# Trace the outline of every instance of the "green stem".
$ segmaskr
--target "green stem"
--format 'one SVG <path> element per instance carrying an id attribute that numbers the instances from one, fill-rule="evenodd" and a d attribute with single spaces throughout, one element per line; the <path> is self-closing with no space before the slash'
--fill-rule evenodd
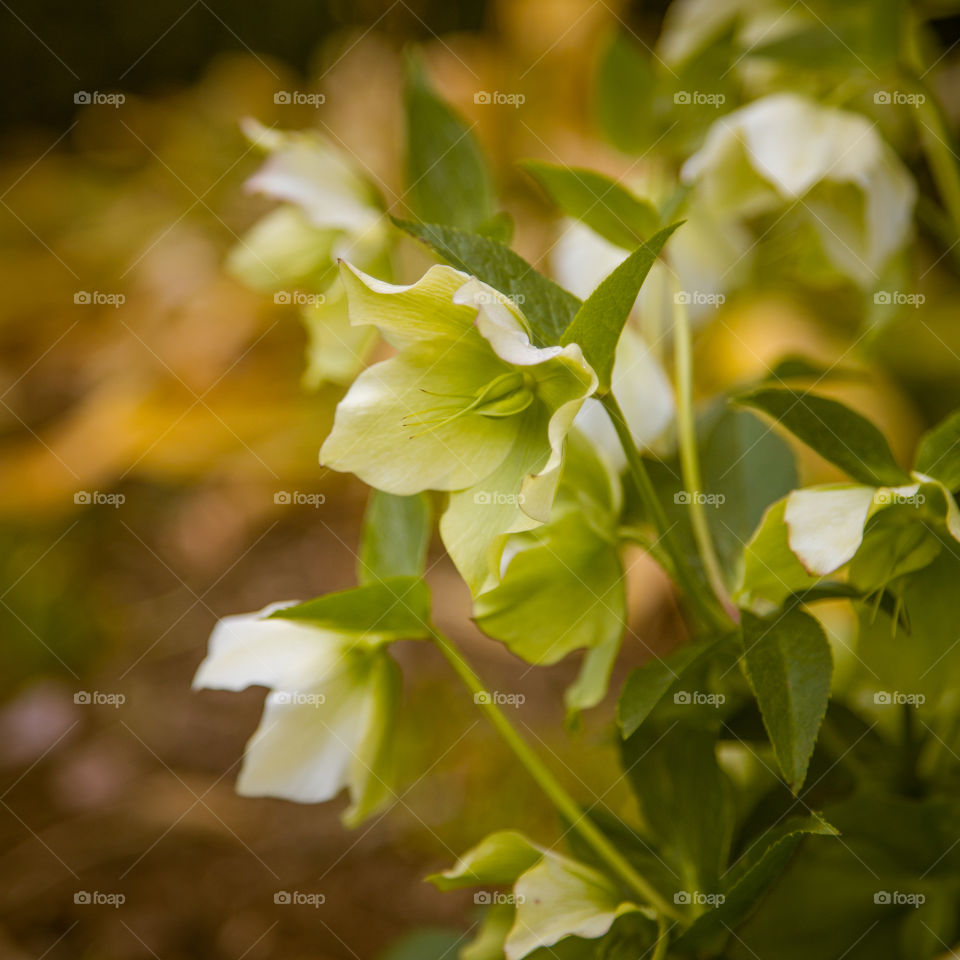
<path id="1" fill-rule="evenodd" d="M 472 693 L 477 704 L 500 735 L 567 822 L 591 847 L 602 861 L 635 893 L 661 913 L 679 920 L 680 914 L 648 881 L 643 878 L 585 813 L 556 779 L 537 754 L 515 729 L 498 705 L 492 700 L 486 687 L 450 639 L 435 629 L 431 636 L 454 670 Z"/>
<path id="2" fill-rule="evenodd" d="M 651 960 L 666 960 L 669 943 L 669 927 L 664 917 L 658 917 L 658 939 Z"/>
<path id="3" fill-rule="evenodd" d="M 701 498 L 703 490 L 697 448 L 693 398 L 692 338 L 686 306 L 675 297 L 674 317 L 676 386 L 677 392 L 677 418 L 682 476 L 686 489 L 693 533 L 704 570 L 711 588 L 720 604 L 731 619 L 737 618 L 736 609 L 730 601 Z"/>
<path id="4" fill-rule="evenodd" d="M 924 99 L 915 105 L 918 133 L 936 186 L 951 221 L 954 242 L 960 238 L 960 169 L 953 139 L 943 112 L 932 89 L 924 79 L 925 68 L 921 57 L 917 23 L 904 33 L 907 39 L 905 79 L 915 92 L 921 94 Z"/>
<path id="5" fill-rule="evenodd" d="M 729 629 L 730 623 L 725 615 L 703 596 L 703 592 L 677 545 L 662 505 L 637 448 L 618 402 L 610 391 L 602 397 L 602 402 L 612 422 L 622 446 L 645 510 L 652 521 L 664 550 L 670 558 L 673 575 L 685 598 L 695 609 L 700 618 L 706 625 L 725 630 Z"/>

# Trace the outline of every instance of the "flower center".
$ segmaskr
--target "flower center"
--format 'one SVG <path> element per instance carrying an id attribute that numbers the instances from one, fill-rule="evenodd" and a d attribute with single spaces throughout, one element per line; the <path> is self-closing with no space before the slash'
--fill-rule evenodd
<path id="1" fill-rule="evenodd" d="M 495 378 L 471 395 L 443 394 L 422 389 L 423 393 L 452 402 L 404 416 L 403 423 L 405 427 L 421 426 L 426 428 L 423 432 L 442 426 L 468 414 L 476 414 L 490 418 L 505 418 L 522 412 L 533 403 L 535 380 L 528 372 L 510 371 Z M 423 434 L 415 434 L 412 438 Z"/>

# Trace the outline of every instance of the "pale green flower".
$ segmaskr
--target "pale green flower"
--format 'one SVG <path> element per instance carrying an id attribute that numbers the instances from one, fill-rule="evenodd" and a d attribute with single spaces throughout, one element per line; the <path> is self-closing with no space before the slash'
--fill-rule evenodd
<path id="1" fill-rule="evenodd" d="M 804 591 L 850 564 L 850 579 L 857 586 L 869 591 L 884 587 L 889 581 L 928 564 L 940 552 L 943 534 L 960 543 L 960 507 L 944 483 L 914 471 L 914 483 L 895 487 L 881 487 L 852 483 L 829 484 L 794 490 L 784 499 L 771 506 L 745 550 L 737 597 L 739 604 L 762 614 L 779 607 L 791 593 Z M 870 549 L 861 551 L 865 538 L 872 535 L 876 538 Z"/>
<path id="2" fill-rule="evenodd" d="M 257 222 L 228 255 L 227 266 L 230 273 L 255 290 L 280 294 L 285 302 L 300 300 L 301 314 L 309 336 L 308 368 L 303 379 L 308 387 L 319 387 L 324 381 L 349 382 L 362 365 L 376 339 L 373 330 L 350 327 L 336 269 L 337 258 L 346 257 L 368 269 L 386 269 L 390 228 L 374 190 L 355 168 L 353 161 L 317 131 L 273 131 L 250 119 L 243 126 L 250 140 L 267 153 L 265 164 L 246 182 L 247 190 L 279 201 L 283 204 Z"/>
<path id="3" fill-rule="evenodd" d="M 836 484 L 797 490 L 788 495 L 784 515 L 790 548 L 810 574 L 821 576 L 834 572 L 854 558 L 862 543 L 868 520 L 882 511 L 898 505 L 915 507 L 920 521 L 933 520 L 937 508 L 931 498 L 938 493 L 942 496 L 944 511 L 942 518 L 946 532 L 960 542 L 960 511 L 951 493 L 938 481 L 916 474 L 917 483 L 895 487 L 875 487 L 857 484 Z"/>
<path id="4" fill-rule="evenodd" d="M 320 451 L 322 464 L 352 473 L 379 489 L 402 496 L 432 489 L 451 493 L 439 528 L 447 550 L 474 593 L 496 577 L 504 534 L 530 528 L 548 519 L 562 459 L 564 439 L 584 400 L 597 388 L 597 377 L 576 344 L 541 348 L 531 345 L 528 325 L 520 310 L 502 294 L 450 267 L 435 265 L 416 283 L 406 286 L 384 283 L 345 263 L 342 270 L 353 324 L 373 324 L 398 350 L 397 355 L 362 372 L 338 406 L 333 429 Z"/>
<path id="5" fill-rule="evenodd" d="M 347 787 L 352 802 L 343 819 L 353 826 L 389 799 L 389 755 L 399 687 L 399 667 L 386 651 L 386 643 L 398 637 L 387 628 L 381 633 L 333 628 L 308 621 L 270 617 L 293 604 L 278 603 L 253 614 L 231 616 L 220 620 L 211 635 L 208 654 L 196 673 L 193 687 L 238 690 L 255 684 L 270 688 L 260 726 L 248 743 L 236 791 L 245 796 L 274 796 L 304 803 L 327 801 Z"/>
<path id="6" fill-rule="evenodd" d="M 836 267 L 864 288 L 875 286 L 889 260 L 905 245 L 910 236 L 916 189 L 913 179 L 870 120 L 859 114 L 828 107 L 790 92 L 767 96 L 718 119 L 709 130 L 703 147 L 687 161 L 682 171 L 683 179 L 694 185 L 696 199 L 720 217 L 735 220 L 779 211 L 794 203 L 818 234 L 824 252 Z"/>
<path id="7" fill-rule="evenodd" d="M 516 655 L 533 664 L 553 664 L 578 648 L 586 648 L 579 679 L 566 691 L 565 700 L 572 720 L 580 710 L 595 706 L 605 695 L 611 670 L 619 650 L 626 620 L 625 576 L 619 552 L 618 527 L 622 497 L 619 478 L 604 454 L 577 428 L 570 435 L 557 495 L 549 522 L 534 530 L 509 536 L 501 558 L 501 582 L 475 598 L 474 621 L 488 635 L 504 643 Z"/>
<path id="8" fill-rule="evenodd" d="M 549 948 L 568 937 L 598 939 L 607 934 L 618 918 L 628 914 L 638 914 L 652 921 L 653 911 L 623 898 L 616 883 L 593 867 L 535 844 L 516 831 L 502 831 L 490 835 L 461 857 L 452 868 L 427 878 L 443 891 L 468 886 L 512 886 L 514 892 L 500 901 L 512 906 L 508 915 L 502 915 L 498 924 L 498 948 L 489 956 L 502 955 L 508 960 L 519 960 L 543 948 Z M 485 931 L 488 940 L 493 940 L 492 931 Z"/>

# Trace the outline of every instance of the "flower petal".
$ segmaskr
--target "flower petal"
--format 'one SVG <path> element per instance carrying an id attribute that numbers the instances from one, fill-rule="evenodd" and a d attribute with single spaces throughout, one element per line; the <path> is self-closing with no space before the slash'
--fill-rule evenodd
<path id="1" fill-rule="evenodd" d="M 468 306 L 454 303 L 453 297 L 468 276 L 446 265 L 434 265 L 415 283 L 407 285 L 392 284 L 368 275 L 347 261 L 341 261 L 341 277 L 348 296 L 351 322 L 355 324 L 373 324 L 393 345 L 400 346 L 422 340 L 460 340 L 464 338 L 478 338 L 473 326 L 475 311 Z"/>
<path id="2" fill-rule="evenodd" d="M 863 485 L 840 485 L 795 490 L 787 498 L 785 517 L 790 548 L 810 574 L 825 575 L 834 571 L 853 558 L 863 539 L 863 531 L 875 494 L 875 488 Z"/>
<path id="3" fill-rule="evenodd" d="M 246 121 L 243 126 L 247 137 L 270 152 L 267 160 L 257 173 L 247 181 L 246 188 L 252 192 L 261 193 L 296 204 L 315 226 L 362 233 L 382 215 L 375 205 L 373 193 L 343 153 L 318 132 L 285 131 L 271 130 L 254 121 Z"/>
<path id="4" fill-rule="evenodd" d="M 523 874 L 515 885 L 516 919 L 505 944 L 506 960 L 520 960 L 540 947 L 549 947 L 568 936 L 596 939 L 604 935 L 618 917 L 627 912 L 643 911 L 637 905 L 622 901 L 616 887 L 604 874 L 578 861 L 548 853 L 534 866 Z"/>
<path id="5" fill-rule="evenodd" d="M 276 796 L 304 803 L 325 801 L 334 797 L 349 781 L 351 772 L 370 721 L 374 703 L 368 683 L 370 655 L 364 652 L 351 652 L 344 655 L 336 672 L 329 675 L 323 683 L 295 693 L 279 691 L 268 696 L 260 726 L 248 743 L 237 787 L 238 793 L 245 796 Z"/>
<path id="6" fill-rule="evenodd" d="M 338 634 L 282 619 L 265 619 L 274 611 L 294 604 L 288 602 L 271 604 L 257 613 L 225 617 L 217 623 L 210 638 L 208 654 L 198 669 L 193 682 L 193 688 L 241 690 L 253 684 L 288 690 L 298 690 L 321 681 L 327 674 L 338 671 L 341 657 L 348 642 Z"/>
<path id="7" fill-rule="evenodd" d="M 445 424 L 416 424 L 407 418 L 430 418 L 429 408 L 442 407 L 443 401 L 429 394 L 472 394 L 507 369 L 481 345 L 476 348 L 464 342 L 444 351 L 427 342 L 410 346 L 394 358 L 374 365 L 360 374 L 338 406 L 333 427 L 320 452 L 321 463 L 340 471 L 353 473 L 370 485 L 393 494 L 406 495 L 426 490 L 454 490 L 469 487 L 496 470 L 515 443 L 518 427 L 517 418 L 492 418 L 469 414 Z"/>
<path id="8" fill-rule="evenodd" d="M 447 507 L 440 521 L 441 538 L 456 567 L 474 594 L 496 582 L 500 555 L 506 534 L 530 529 L 539 523 L 525 512 L 524 480 L 542 469 L 552 453 L 546 435 L 547 414 L 542 404 L 536 403 L 519 419 L 520 427 L 513 446 L 503 459 L 499 468 L 468 489 L 451 493 Z M 534 493 L 539 505 L 547 498 L 536 487 Z M 560 471 L 554 471 L 547 480 L 556 483 Z"/>

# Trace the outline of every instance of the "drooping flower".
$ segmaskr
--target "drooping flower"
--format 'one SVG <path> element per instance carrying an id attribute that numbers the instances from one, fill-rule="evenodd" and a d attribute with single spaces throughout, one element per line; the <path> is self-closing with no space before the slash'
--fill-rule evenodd
<path id="1" fill-rule="evenodd" d="M 390 228 L 374 190 L 355 168 L 354 162 L 317 131 L 276 131 L 249 119 L 243 126 L 249 139 L 268 154 L 265 163 L 246 183 L 247 190 L 282 202 L 281 206 L 260 219 L 231 251 L 226 265 L 231 273 L 247 285 L 262 292 L 279 293 L 285 303 L 300 299 L 301 315 L 309 335 L 308 366 L 304 379 L 307 385 L 315 388 L 325 381 L 349 382 L 363 363 L 375 338 L 372 329 L 351 327 L 336 269 L 337 259 L 345 256 L 369 269 L 385 270 Z"/>
<path id="2" fill-rule="evenodd" d="M 895 487 L 879 487 L 854 483 L 827 484 L 795 490 L 771 507 L 746 547 L 737 598 L 740 604 L 762 614 L 781 605 L 789 594 L 810 588 L 821 579 L 850 565 L 850 581 L 867 593 L 880 589 L 899 576 L 928 565 L 940 551 L 943 535 L 960 542 L 960 508 L 951 492 L 942 482 L 914 471 L 914 483 Z M 875 538 L 869 549 L 863 546 L 867 537 Z"/>
<path id="3" fill-rule="evenodd" d="M 869 119 L 859 114 L 828 107 L 790 92 L 767 96 L 718 119 L 709 130 L 703 146 L 683 167 L 682 178 L 694 186 L 698 200 L 720 217 L 733 220 L 780 211 L 794 203 L 818 236 L 825 253 L 836 267 L 864 288 L 875 287 L 888 260 L 904 246 L 910 234 L 916 190 L 912 177 Z"/>
<path id="4" fill-rule="evenodd" d="M 607 934 L 619 918 L 632 914 L 650 921 L 648 935 L 654 937 L 653 911 L 623 898 L 616 883 L 596 869 L 582 862 L 536 845 L 519 832 L 504 830 L 490 835 L 466 853 L 449 870 L 427 877 L 442 891 L 469 886 L 511 886 L 514 892 L 497 901 L 504 906 L 495 925 L 487 925 L 481 935 L 489 940 L 490 956 L 503 955 L 509 960 L 519 960 L 569 937 L 596 940 Z"/>
<path id="5" fill-rule="evenodd" d="M 601 449 L 577 428 L 570 434 L 558 491 L 549 522 L 531 531 L 510 535 L 501 558 L 501 581 L 475 599 L 474 620 L 486 634 L 504 643 L 514 654 L 533 664 L 554 664 L 575 649 L 586 648 L 579 679 L 566 691 L 565 700 L 572 720 L 580 710 L 596 706 L 606 693 L 611 670 L 619 650 L 626 619 L 625 583 L 617 533 L 622 496 L 619 478 Z"/>
<path id="6" fill-rule="evenodd" d="M 540 348 L 532 345 L 526 319 L 514 303 L 490 287 L 450 267 L 436 265 L 412 286 L 393 285 L 376 279 L 345 263 L 341 272 L 349 301 L 351 323 L 375 325 L 399 353 L 361 373 L 337 408 L 334 426 L 321 451 L 321 463 L 338 470 L 351 472 L 378 489 L 401 495 L 428 490 L 449 491 L 450 497 L 439 528 L 448 552 L 474 593 L 497 575 L 497 557 L 505 534 L 529 528 L 547 519 L 557 483 L 565 436 L 584 401 L 597 387 L 597 377 L 576 344 Z"/>
<path id="7" fill-rule="evenodd" d="M 394 602 L 390 583 L 332 595 L 307 604 L 275 603 L 256 613 L 224 617 L 211 634 L 208 653 L 194 677 L 194 688 L 240 690 L 256 684 L 270 688 L 260 726 L 248 743 L 236 788 L 241 795 L 279 797 L 303 803 L 326 801 L 347 787 L 352 802 L 343 819 L 352 826 L 380 808 L 389 798 L 391 743 L 399 686 L 399 669 L 386 647 L 394 639 L 415 637 L 424 629 L 416 617 L 408 623 L 394 623 L 384 614 L 381 625 L 369 626 L 353 616 L 343 616 L 348 604 L 366 605 L 374 613 L 364 618 L 374 625 L 379 601 Z"/>

